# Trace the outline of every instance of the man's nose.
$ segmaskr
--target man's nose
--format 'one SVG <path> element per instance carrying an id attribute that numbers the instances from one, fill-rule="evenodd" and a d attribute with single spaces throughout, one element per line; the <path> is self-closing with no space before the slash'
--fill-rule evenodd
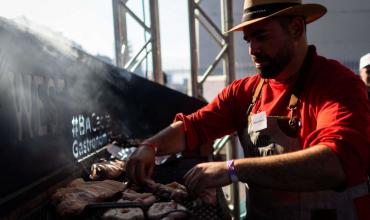
<path id="1" fill-rule="evenodd" d="M 260 46 L 257 42 L 253 41 L 250 41 L 249 46 L 249 54 L 251 55 L 255 55 L 260 53 L 261 52 L 260 50 Z"/>

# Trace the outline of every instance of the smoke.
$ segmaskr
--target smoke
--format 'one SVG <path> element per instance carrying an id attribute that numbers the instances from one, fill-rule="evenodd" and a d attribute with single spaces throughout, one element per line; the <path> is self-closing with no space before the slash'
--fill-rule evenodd
<path id="1" fill-rule="evenodd" d="M 176 112 L 190 113 L 203 104 L 193 100 L 180 93 L 176 93 L 140 77 L 102 62 L 92 56 L 77 48 L 74 44 L 47 31 L 34 25 L 20 24 L 0 17 L 0 143 L 1 167 L 11 167 L 3 171 L 4 180 L 0 189 L 0 198 L 5 196 L 68 165 L 74 164 L 77 160 L 102 147 L 115 131 L 124 138 L 139 138 L 153 134 L 170 123 Z"/>
<path id="2" fill-rule="evenodd" d="M 0 197 L 7 195 L 69 164 L 77 163 L 77 157 L 82 157 L 102 147 L 108 142 L 109 128 L 109 111 L 105 104 L 115 98 L 116 94 L 107 95 L 108 74 L 112 67 L 97 60 L 90 55 L 79 49 L 77 45 L 43 28 L 32 24 L 26 20 L 15 22 L 0 17 L 0 134 L 0 151 L 3 159 L 0 163 L 11 168 L 6 170 L 4 174 L 7 178 L 3 182 L 0 191 Z"/>
<path id="3" fill-rule="evenodd" d="M 49 49 L 51 46 L 53 49 L 58 51 L 66 56 L 68 56 L 73 59 L 78 57 L 77 51 L 72 48 L 82 48 L 74 42 L 67 39 L 67 38 L 63 37 L 61 33 L 55 32 L 50 29 L 36 24 L 32 22 L 25 17 L 22 16 L 14 19 L 10 22 L 21 31 L 25 33 L 29 33 L 35 36 L 39 41 L 45 45 L 43 49 L 44 52 L 52 56 L 56 56 L 57 55 L 54 51 Z"/>
<path id="4" fill-rule="evenodd" d="M 129 127 L 137 127 L 132 116 L 137 112 L 144 114 L 142 109 L 133 107 L 138 100 L 130 99 L 123 101 L 127 96 L 134 96 L 129 92 L 136 89 L 131 88 L 138 78 L 129 73 L 102 62 L 80 49 L 72 42 L 47 29 L 33 24 L 25 18 L 19 19 L 15 22 L 0 17 L 0 79 L 1 91 L 4 91 L 0 103 L 8 107 L 2 111 L 1 117 L 7 114 L 12 129 L 0 126 L 1 131 L 8 130 L 9 136 L 3 141 L 16 143 L 35 140 L 45 137 L 55 137 L 60 139 L 47 145 L 61 146 L 55 149 L 58 153 L 59 161 L 65 161 L 84 156 L 100 148 L 108 141 L 114 130 L 116 135 L 126 138 L 132 137 L 134 132 Z M 29 147 L 31 151 L 40 153 L 40 150 Z"/>

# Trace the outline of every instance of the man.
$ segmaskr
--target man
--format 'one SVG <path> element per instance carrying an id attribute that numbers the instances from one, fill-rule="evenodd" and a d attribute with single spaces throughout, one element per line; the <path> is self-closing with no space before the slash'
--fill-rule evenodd
<path id="1" fill-rule="evenodd" d="M 360 62 L 359 71 L 360 69 L 360 76 L 362 80 L 366 85 L 367 86 L 368 96 L 370 100 L 370 53 L 367 54 L 361 57 Z"/>
<path id="2" fill-rule="evenodd" d="M 214 162 L 198 164 L 183 177 L 190 194 L 200 195 L 205 189 L 224 186 L 237 181 L 247 182 L 249 186 L 247 206 L 247 219 L 338 219 L 342 220 L 361 219 L 370 219 L 370 198 L 367 175 L 370 154 L 369 105 L 364 84 L 349 69 L 337 62 L 317 55 L 314 46 L 308 46 L 306 39 L 306 25 L 324 15 L 327 9 L 323 6 L 316 4 L 303 4 L 298 0 L 245 0 L 242 22 L 229 31 L 243 31 L 245 40 L 249 43 L 249 51 L 259 74 L 235 81 L 227 87 L 209 104 L 191 115 L 177 114 L 174 123 L 154 136 L 144 141 L 127 163 L 127 172 L 130 179 L 137 183 L 143 183 L 152 173 L 155 155 L 171 154 L 183 151 L 195 151 L 199 145 L 237 131 L 245 154 L 245 158 L 223 162 Z"/>

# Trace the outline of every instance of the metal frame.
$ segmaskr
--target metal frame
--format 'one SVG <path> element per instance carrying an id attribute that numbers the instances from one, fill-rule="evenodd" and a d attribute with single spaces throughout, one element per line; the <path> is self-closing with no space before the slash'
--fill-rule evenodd
<path id="1" fill-rule="evenodd" d="M 204 99 L 203 94 L 203 84 L 212 73 L 218 64 L 223 60 L 223 75 L 226 76 L 225 85 L 229 84 L 235 79 L 234 52 L 234 42 L 232 33 L 225 33 L 232 27 L 233 21 L 232 4 L 232 0 L 220 0 L 222 24 L 221 25 L 221 31 L 200 6 L 201 0 L 188 0 L 189 28 L 190 46 L 191 80 L 190 90 L 193 97 Z M 114 21 L 115 37 L 115 46 L 117 66 L 127 69 L 133 73 L 143 60 L 148 58 L 149 53 L 152 53 L 153 80 L 163 85 L 164 79 L 161 64 L 160 37 L 158 13 L 158 0 L 149 0 L 150 14 L 150 27 L 145 24 L 126 4 L 128 0 L 112 0 Z M 127 29 L 126 18 L 127 14 L 133 18 L 151 37 L 144 44 L 138 52 L 128 61 L 128 53 L 122 54 L 122 46 L 127 45 Z M 220 50 L 212 63 L 207 68 L 204 73 L 199 74 L 199 26 L 202 25 L 216 43 L 220 46 Z M 224 146 L 232 146 L 227 148 L 227 158 L 237 158 L 236 148 L 237 144 L 235 135 L 225 137 L 214 144 L 215 154 L 219 153 Z M 231 188 L 231 200 L 233 204 L 230 204 L 235 219 L 239 219 L 240 215 L 239 204 L 239 184 L 233 184 Z"/>
<path id="2" fill-rule="evenodd" d="M 232 33 L 227 33 L 228 30 L 232 28 L 233 22 L 233 18 L 232 1 L 228 0 L 220 0 L 221 16 L 221 31 L 217 26 L 209 17 L 201 7 L 200 4 L 200 0 L 188 0 L 189 28 L 191 67 L 191 95 L 195 97 L 203 99 L 203 84 L 212 73 L 219 62 L 223 59 L 223 74 L 226 78 L 225 85 L 230 84 L 235 78 L 234 42 Z M 212 63 L 207 68 L 204 73 L 200 74 L 199 71 L 199 24 L 202 25 L 216 43 L 220 46 L 220 50 Z M 222 149 L 229 144 L 230 147 L 226 148 L 227 159 L 237 158 L 237 142 L 235 134 L 230 136 L 227 136 L 215 142 L 214 147 L 214 153 L 215 155 L 219 154 Z M 231 185 L 231 203 L 229 208 L 233 211 L 234 219 L 240 219 L 239 196 L 239 186 L 237 182 Z"/>
<path id="3" fill-rule="evenodd" d="M 128 54 L 122 53 L 127 51 L 122 51 L 122 46 L 126 47 L 127 43 L 127 34 L 126 27 L 127 29 L 126 18 L 126 13 L 123 13 L 123 11 L 122 7 L 119 3 L 119 0 L 112 0 L 113 18 L 114 31 L 115 43 L 115 53 L 116 65 L 119 67 L 123 67 L 126 62 L 127 62 Z"/>
<path id="4" fill-rule="evenodd" d="M 190 40 L 191 72 L 191 95 L 199 98 L 203 98 L 203 92 L 202 85 L 211 74 L 219 62 L 223 60 L 223 73 L 226 77 L 225 86 L 235 79 L 234 54 L 234 48 L 233 33 L 226 33 L 232 26 L 232 1 L 226 0 L 220 0 L 221 7 L 222 29 L 221 31 L 217 26 L 201 7 L 200 4 L 200 0 L 188 0 L 189 28 Z M 214 40 L 221 48 L 214 60 L 207 68 L 205 72 L 201 74 L 199 72 L 199 24 L 201 24 Z"/>
<path id="5" fill-rule="evenodd" d="M 152 72 L 153 70 L 152 78 L 156 83 L 164 84 L 164 77 L 161 62 L 160 39 L 159 17 L 158 10 L 158 0 L 149 0 L 150 18 L 150 27 L 132 11 L 127 5 L 128 0 L 112 0 L 114 28 L 115 38 L 115 47 L 116 65 L 119 67 L 124 68 L 131 72 L 135 72 L 138 66 L 146 59 L 148 59 L 148 56 L 151 52 L 152 58 Z M 126 47 L 128 42 L 126 17 L 127 15 L 131 16 L 143 29 L 146 33 L 150 34 L 150 38 L 144 44 L 138 52 L 129 60 L 127 50 L 122 51 L 121 49 Z"/>

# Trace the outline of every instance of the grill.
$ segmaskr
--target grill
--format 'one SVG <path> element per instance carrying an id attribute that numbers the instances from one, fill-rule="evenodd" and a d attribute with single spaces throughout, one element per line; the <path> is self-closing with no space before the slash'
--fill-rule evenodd
<path id="1" fill-rule="evenodd" d="M 180 205 L 184 205 L 187 209 L 187 211 L 180 210 L 172 211 L 166 213 L 160 216 L 163 218 L 168 216 L 166 215 L 176 212 L 184 213 L 185 215 L 183 219 L 192 219 L 197 220 L 195 219 L 209 220 L 228 219 L 227 214 L 223 212 L 220 205 L 218 204 L 215 206 L 207 204 L 198 205 L 193 201 L 185 201 Z M 106 210 L 112 208 L 139 208 L 143 211 L 145 219 L 149 219 L 148 216 L 148 211 L 149 207 L 146 207 L 139 204 L 131 203 L 103 203 L 101 204 L 93 204 L 88 206 L 87 208 L 90 218 L 94 218 L 101 217 Z M 101 208 L 103 210 L 97 210 Z"/>
<path id="2" fill-rule="evenodd" d="M 51 36 L 46 38 L 29 28 L 20 26 L 4 18 L 0 18 L 0 103 L 0 143 L 1 167 L 3 167 L 0 191 L 0 219 L 59 219 L 49 201 L 50 196 L 56 189 L 64 186 L 73 179 L 80 177 L 87 179 L 87 171 L 91 164 L 101 158 L 108 158 L 108 154 L 104 146 L 117 139 L 126 147 L 156 133 L 172 122 L 176 113 L 181 112 L 188 114 L 205 105 L 204 102 L 157 84 L 101 61 L 79 49 L 74 47 L 71 43 L 58 40 L 58 44 L 54 43 Z M 157 167 L 155 181 L 162 183 L 181 180 L 182 175 L 197 161 L 193 159 L 181 159 L 177 158 Z M 221 208 L 204 206 L 196 210 L 190 201 L 184 203 L 191 213 L 192 218 L 215 219 L 220 215 Z M 98 219 L 103 208 L 91 207 L 75 219 Z M 104 205 L 117 205 L 117 202 Z"/>
<path id="3" fill-rule="evenodd" d="M 53 219 L 81 219 L 88 220 L 101 219 L 105 212 L 111 209 L 134 208 L 138 208 L 142 210 L 145 219 L 148 219 L 148 211 L 150 207 L 136 202 L 115 202 L 119 197 L 114 200 L 100 203 L 93 203 L 86 206 L 82 214 L 78 215 L 79 216 L 64 218 L 59 216 L 52 205 L 48 203 L 44 206 L 35 211 L 24 219 L 36 219 L 40 220 Z M 199 200 L 185 200 L 179 203 L 188 209 L 186 211 L 178 210 L 174 212 L 180 212 L 185 214 L 184 219 L 204 220 L 231 219 L 227 208 L 226 201 L 223 196 L 222 189 L 217 190 L 217 201 L 216 205 L 207 204 Z M 158 166 L 155 169 L 154 180 L 158 182 L 166 183 L 174 181 L 180 181 L 183 174 L 191 167 L 200 162 L 204 162 L 204 159 L 196 158 L 198 159 L 190 158 L 180 158 L 176 159 L 170 160 L 168 162 Z M 167 198 L 156 196 L 156 202 L 168 202 L 171 201 Z M 178 172 L 176 176 L 170 175 L 164 175 L 174 171 Z M 173 212 L 169 212 L 162 215 L 162 218 Z M 83 172 L 83 176 L 87 177 L 87 173 Z M 120 180 L 124 181 L 127 179 L 121 177 Z"/>
<path id="4" fill-rule="evenodd" d="M 181 201 L 180 204 L 187 208 L 186 215 L 184 219 L 205 220 L 230 219 L 229 214 L 224 196 L 221 189 L 216 191 L 217 201 L 216 205 L 212 205 L 205 203 L 198 199 L 188 200 Z M 155 167 L 153 180 L 160 183 L 167 184 L 174 181 L 181 183 L 182 177 L 190 168 L 199 163 L 207 161 L 207 158 L 189 158 L 187 157 L 183 158 L 171 157 L 164 163 Z M 115 207 L 137 207 L 143 210 L 144 216 L 147 216 L 148 207 L 139 204 L 131 203 L 122 203 L 111 202 L 107 203 L 103 203 L 91 205 L 87 207 L 88 213 L 94 213 L 89 216 L 101 216 L 107 209 Z M 166 197 L 156 196 L 157 202 L 169 202 L 170 200 Z M 166 213 L 162 216 L 165 217 Z"/>

